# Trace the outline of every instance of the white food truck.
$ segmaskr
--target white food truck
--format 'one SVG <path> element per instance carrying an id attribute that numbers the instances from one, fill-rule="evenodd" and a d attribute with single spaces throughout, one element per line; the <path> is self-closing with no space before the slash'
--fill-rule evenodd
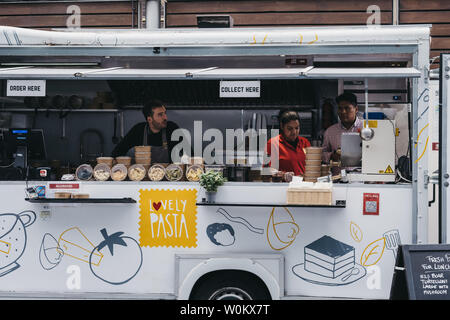
<path id="1" fill-rule="evenodd" d="M 335 298 L 389 299 L 397 250 L 399 244 L 428 244 L 431 236 L 440 235 L 442 244 L 447 242 L 446 196 L 442 193 L 441 230 L 428 224 L 430 176 L 428 139 L 432 129 L 428 120 L 430 83 L 429 68 L 430 26 L 424 25 L 300 28 L 190 29 L 110 31 L 106 30 L 48 31 L 0 27 L 0 78 L 2 85 L 1 112 L 16 115 L 37 114 L 43 118 L 47 111 L 50 135 L 57 136 L 61 128 L 66 141 L 82 122 L 93 121 L 101 130 L 107 116 L 116 115 L 123 135 L 128 110 L 72 110 L 73 117 L 78 116 L 78 124 L 65 127 L 65 118 L 52 120 L 52 111 L 13 104 L 26 96 L 45 96 L 64 87 L 82 92 L 100 84 L 115 83 L 131 95 L 141 94 L 131 89 L 140 81 L 167 86 L 174 96 L 183 85 L 193 92 L 198 85 L 206 96 L 215 96 L 219 102 L 212 106 L 212 97 L 172 111 L 168 103 L 170 117 L 189 120 L 206 120 L 212 128 L 228 121 L 222 112 L 234 112 L 232 128 L 246 129 L 248 110 L 264 109 L 270 97 L 287 88 L 300 95 L 316 89 L 319 105 L 327 87 L 337 88 L 330 97 L 349 89 L 357 94 L 360 109 L 368 120 L 363 125 L 374 133 L 372 141 L 362 141 L 362 170 L 333 183 L 331 204 L 314 205 L 286 204 L 288 183 L 253 181 L 229 181 L 219 188 L 215 202 L 204 202 L 205 191 L 196 181 L 99 181 L 27 179 L 0 179 L 0 293 L 1 297 L 192 299 L 266 299 Z M 260 100 L 253 104 L 251 97 L 239 103 L 219 96 L 220 81 L 255 82 L 261 92 Z M 446 129 L 443 125 L 440 147 L 443 158 L 439 168 L 447 188 Z M 443 104 L 446 100 L 450 64 L 447 56 L 443 60 Z M 89 194 L 89 198 L 54 199 L 54 193 Z M 45 197 L 31 197 L 29 191 L 45 191 Z M 369 118 L 371 112 L 385 114 L 384 118 Z M 53 143 L 46 141 L 46 149 L 55 148 L 59 140 Z M 62 154 L 79 147 L 70 143 Z M 278 80 L 279 86 L 263 85 Z"/>

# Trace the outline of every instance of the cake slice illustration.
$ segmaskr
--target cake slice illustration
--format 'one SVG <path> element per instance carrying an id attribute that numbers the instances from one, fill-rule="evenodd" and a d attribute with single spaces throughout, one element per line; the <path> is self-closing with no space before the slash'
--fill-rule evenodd
<path id="1" fill-rule="evenodd" d="M 346 285 L 354 282 L 365 276 L 367 272 L 366 269 L 355 261 L 355 248 L 352 246 L 337 240 L 329 236 L 325 235 L 320 238 L 312 242 L 305 246 L 303 254 L 304 262 L 293 266 L 292 270 L 295 275 L 304 280 L 317 285 L 336 286 Z"/>
<path id="2" fill-rule="evenodd" d="M 328 236 L 324 236 L 308 245 L 304 249 L 305 270 L 333 279 L 347 272 L 355 267 L 355 249 L 351 246 L 334 239 Z"/>

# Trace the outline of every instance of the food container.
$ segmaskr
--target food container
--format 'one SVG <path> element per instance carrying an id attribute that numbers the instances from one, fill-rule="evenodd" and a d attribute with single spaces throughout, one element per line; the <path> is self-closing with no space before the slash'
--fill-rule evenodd
<path id="1" fill-rule="evenodd" d="M 224 173 L 225 166 L 223 165 L 205 165 L 204 168 L 205 173 L 209 172 L 210 171 L 214 171 L 221 172 L 223 176 L 225 176 Z"/>
<path id="2" fill-rule="evenodd" d="M 286 182 L 291 182 L 293 180 L 294 172 L 285 172 L 283 176 L 283 181 Z"/>
<path id="3" fill-rule="evenodd" d="M 308 153 L 313 154 L 322 154 L 323 150 L 323 148 L 321 147 L 307 147 L 306 150 L 307 155 Z"/>
<path id="4" fill-rule="evenodd" d="M 134 148 L 135 154 L 136 152 L 140 153 L 142 152 L 145 153 L 150 153 L 151 151 L 151 146 L 135 146 Z"/>
<path id="5" fill-rule="evenodd" d="M 93 169 L 91 165 L 87 164 L 81 164 L 76 170 L 75 175 L 77 180 L 87 181 L 88 180 L 92 179 L 93 173 Z"/>
<path id="6" fill-rule="evenodd" d="M 162 181 L 165 176 L 165 168 L 163 165 L 159 164 L 155 164 L 149 168 L 148 172 L 148 176 L 151 181 Z"/>
<path id="7" fill-rule="evenodd" d="M 248 181 L 249 171 L 250 173 L 250 167 L 242 166 L 228 166 L 226 167 L 227 173 L 227 180 L 230 181 L 234 181 L 243 182 Z"/>
<path id="8" fill-rule="evenodd" d="M 135 158 L 135 162 L 136 164 L 149 165 L 151 164 L 151 160 L 149 157 L 148 159 L 144 158 Z"/>
<path id="9" fill-rule="evenodd" d="M 116 164 L 111 170 L 111 176 L 112 180 L 117 181 L 124 181 L 127 176 L 127 167 L 123 164 Z"/>
<path id="10" fill-rule="evenodd" d="M 321 170 L 321 166 L 306 166 L 305 169 L 305 175 L 313 175 L 320 174 Z"/>
<path id="11" fill-rule="evenodd" d="M 176 164 L 170 164 L 165 170 L 165 176 L 168 181 L 178 181 L 182 179 L 183 177 L 183 170 L 181 166 Z"/>
<path id="12" fill-rule="evenodd" d="M 54 195 L 54 197 L 59 199 L 63 198 L 66 199 L 71 198 L 71 195 L 73 195 L 69 192 L 55 192 Z"/>
<path id="13" fill-rule="evenodd" d="M 313 205 L 331 205 L 332 201 L 332 190 L 326 190 L 311 188 L 297 188 L 299 189 L 294 188 L 292 189 L 288 188 L 287 195 L 287 204 Z"/>
<path id="14" fill-rule="evenodd" d="M 146 175 L 146 170 L 144 166 L 140 164 L 134 164 L 128 168 L 128 176 L 130 180 L 135 181 L 139 181 L 143 180 Z"/>
<path id="15" fill-rule="evenodd" d="M 307 147 L 306 150 L 306 161 L 315 160 L 320 160 L 322 159 L 322 155 L 323 149 L 322 147 Z"/>
<path id="16" fill-rule="evenodd" d="M 115 159 L 117 164 L 122 164 L 126 166 L 128 168 L 131 164 L 132 158 L 128 156 L 119 156 L 121 157 L 116 157 Z"/>
<path id="17" fill-rule="evenodd" d="M 330 166 L 328 165 L 322 165 L 321 168 L 321 176 L 325 176 L 329 174 L 330 172 Z"/>
<path id="18" fill-rule="evenodd" d="M 96 158 L 97 164 L 105 164 L 109 166 L 111 168 L 113 165 L 114 158 L 112 157 L 98 157 Z"/>
<path id="19" fill-rule="evenodd" d="M 191 181 L 196 182 L 200 180 L 200 177 L 204 172 L 203 168 L 199 165 L 190 165 L 192 166 L 188 166 L 186 170 L 186 177 L 188 181 Z"/>
<path id="20" fill-rule="evenodd" d="M 111 175 L 111 170 L 110 166 L 104 163 L 99 163 L 101 164 L 97 164 L 94 168 L 94 178 L 99 181 L 105 181 L 109 179 Z"/>
<path id="21" fill-rule="evenodd" d="M 74 194 L 73 193 L 72 198 L 77 199 L 88 199 L 90 197 L 89 194 Z"/>
<path id="22" fill-rule="evenodd" d="M 272 176 L 272 182 L 282 182 L 283 180 L 284 173 L 280 171 L 273 173 Z"/>
<path id="23" fill-rule="evenodd" d="M 204 163 L 204 159 L 201 157 L 191 157 L 189 160 L 189 164 L 192 165 L 203 165 Z"/>
<path id="24" fill-rule="evenodd" d="M 305 166 L 315 166 L 313 167 L 319 166 L 319 168 L 322 164 L 321 158 L 320 160 L 314 160 L 308 159 L 306 160 L 305 161 Z"/>
<path id="25" fill-rule="evenodd" d="M 312 160 L 321 160 L 322 158 L 322 154 L 316 153 L 306 153 L 305 159 L 307 160 L 305 161 Z"/>
<path id="26" fill-rule="evenodd" d="M 249 181 L 257 182 L 258 181 L 262 181 L 261 170 L 262 169 L 251 169 L 249 173 Z"/>

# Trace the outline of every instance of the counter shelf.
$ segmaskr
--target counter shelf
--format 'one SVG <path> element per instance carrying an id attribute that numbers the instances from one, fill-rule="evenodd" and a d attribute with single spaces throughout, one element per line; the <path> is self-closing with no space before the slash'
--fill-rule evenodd
<path id="1" fill-rule="evenodd" d="M 25 201 L 32 203 L 48 204 L 51 203 L 60 203 L 64 204 L 75 203 L 81 204 L 84 203 L 102 203 L 111 204 L 118 203 L 116 204 L 131 203 L 136 203 L 136 200 L 129 198 L 32 198 L 34 199 L 29 198 L 25 198 Z"/>
<path id="2" fill-rule="evenodd" d="M 275 203 L 271 204 L 265 203 L 226 203 L 216 202 L 212 203 L 208 202 L 197 202 L 196 205 L 199 206 L 222 206 L 245 207 L 293 207 L 316 208 L 346 208 L 346 204 L 344 203 L 340 203 L 333 205 L 317 205 L 295 204 L 289 204 Z"/>

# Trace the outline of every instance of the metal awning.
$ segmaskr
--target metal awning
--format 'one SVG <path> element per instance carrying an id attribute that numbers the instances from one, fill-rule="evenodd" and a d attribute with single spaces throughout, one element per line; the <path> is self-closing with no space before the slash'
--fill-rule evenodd
<path id="1" fill-rule="evenodd" d="M 315 68 L 311 66 L 304 68 L 219 68 L 215 67 L 196 69 L 129 69 L 120 67 L 108 68 L 66 68 L 24 66 L 26 67 L 0 68 L 0 79 L 32 79 L 55 80 L 75 80 L 79 79 L 96 80 L 172 80 L 195 79 L 213 80 L 232 79 L 251 79 L 255 80 L 264 79 L 315 79 L 319 78 L 326 79 L 355 78 L 413 78 L 420 77 L 420 71 L 414 68 Z"/>
<path id="2" fill-rule="evenodd" d="M 70 68 L 36 67 L 19 67 L 15 68 L 8 68 L 0 69 L 0 79 L 32 79 L 55 80 L 79 80 L 83 79 L 96 80 L 171 80 L 192 78 L 197 73 L 207 69 L 128 69 L 119 67 L 111 68 Z"/>
<path id="3" fill-rule="evenodd" d="M 198 73 L 194 75 L 194 78 L 199 79 L 268 79 L 292 79 L 305 78 L 309 69 L 310 70 L 314 67 L 310 67 L 302 68 L 213 68 Z"/>
<path id="4" fill-rule="evenodd" d="M 417 78 L 421 75 L 420 71 L 414 68 L 408 68 L 402 67 L 404 68 L 313 68 L 307 73 L 307 77 L 310 78 L 338 79 L 343 78 Z"/>

